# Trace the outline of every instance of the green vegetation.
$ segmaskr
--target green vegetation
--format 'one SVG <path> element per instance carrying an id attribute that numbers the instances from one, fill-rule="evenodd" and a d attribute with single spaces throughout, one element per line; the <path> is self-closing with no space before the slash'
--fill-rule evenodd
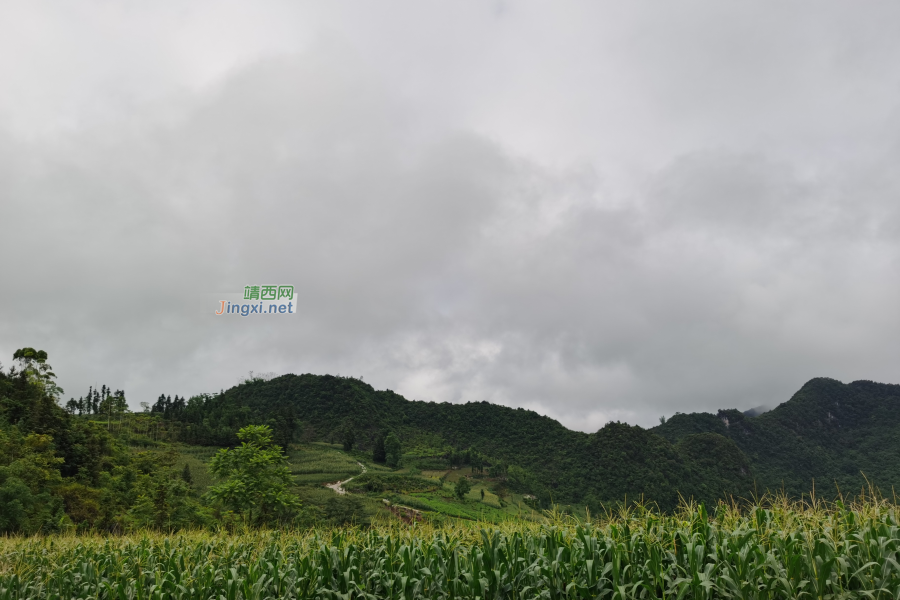
<path id="1" fill-rule="evenodd" d="M 337 441 L 342 427 L 352 426 L 356 436 L 354 448 L 378 462 L 387 462 L 386 440 L 391 432 L 403 446 L 402 466 L 437 472 L 455 466 L 468 467 L 516 493 L 533 495 L 542 508 L 556 503 L 596 509 L 628 499 L 652 501 L 665 510 L 673 510 L 682 497 L 710 503 L 729 497 L 750 498 L 769 490 L 784 490 L 797 499 L 814 488 L 836 496 L 839 490 L 856 492 L 872 481 L 885 490 L 900 485 L 900 412 L 895 409 L 900 399 L 900 387 L 863 381 L 846 384 L 827 379 L 810 380 L 792 399 L 773 410 L 752 418 L 732 409 L 713 414 L 675 415 L 651 430 L 620 423 L 609 423 L 592 435 L 565 429 L 557 422 L 529 411 L 496 406 L 483 402 L 458 405 L 408 401 L 391 391 L 377 391 L 358 379 L 310 375 L 287 375 L 268 381 L 249 381 L 218 395 L 192 399 L 185 410 L 182 430 L 193 443 L 233 434 L 244 422 L 273 422 L 273 415 L 293 415 L 290 436 Z"/>
<path id="2" fill-rule="evenodd" d="M 197 494 L 202 496 L 216 481 L 215 477 L 209 472 L 209 462 L 218 450 L 212 447 L 192 447 L 180 445 L 175 445 L 178 455 L 175 467 L 179 472 L 183 473 L 186 467 L 190 470 L 192 482 L 191 487 Z"/>
<path id="3" fill-rule="evenodd" d="M 387 466 L 392 467 L 398 467 L 400 463 L 402 455 L 401 443 L 395 434 L 391 431 L 386 437 L 384 441 L 385 457 Z"/>
<path id="4" fill-rule="evenodd" d="M 874 489 L 827 504 L 804 494 L 812 480 L 837 482 L 846 491 L 861 488 L 860 468 L 885 489 L 899 479 L 900 386 L 818 379 L 808 383 L 787 403 L 754 418 L 733 410 L 671 417 L 652 430 L 612 422 L 593 434 L 573 432 L 537 414 L 479 403 L 455 405 L 409 402 L 390 391 L 377 392 L 357 379 L 290 375 L 266 382 L 252 379 L 219 395 L 185 398 L 162 395 L 144 414 L 129 413 L 124 392 L 103 387 L 60 406 L 62 393 L 43 351 L 23 347 L 8 372 L 0 369 L 0 535 L 0 600 L 32 598 L 537 598 L 896 598 L 900 583 L 900 526 L 896 505 L 880 498 Z M 752 492 L 783 485 L 786 494 L 775 500 Z"/>
<path id="5" fill-rule="evenodd" d="M 714 465 L 691 444 L 678 445 L 641 428 L 613 422 L 592 435 L 566 429 L 556 421 L 522 409 L 512 409 L 482 402 L 459 405 L 409 401 L 389 390 L 377 391 L 361 380 L 329 376 L 287 375 L 266 381 L 252 379 L 219 395 L 190 398 L 179 418 L 179 439 L 190 444 L 234 444 L 236 430 L 248 423 L 268 424 L 284 439 L 307 442 L 314 440 L 340 443 L 349 429 L 354 434 L 353 452 L 362 452 L 369 461 L 425 470 L 445 470 L 455 466 L 470 466 L 479 475 L 506 482 L 510 492 L 532 494 L 543 508 L 555 502 L 596 509 L 627 498 L 652 500 L 665 510 L 672 510 L 683 496 L 709 502 L 732 495 L 748 497 L 754 492 L 753 476 L 747 460 L 726 436 L 714 441 L 722 457 Z"/>
<path id="6" fill-rule="evenodd" d="M 325 445 L 315 444 L 299 450 L 294 450 L 289 453 L 289 460 L 291 467 L 291 472 L 296 475 L 317 474 L 326 473 L 330 475 L 354 475 L 360 472 L 359 463 L 351 456 Z"/>
<path id="7" fill-rule="evenodd" d="M 893 409 L 900 397 L 900 387 L 864 382 L 845 384 L 825 379 L 810 380 L 787 404 L 753 418 L 734 410 L 671 417 L 652 430 L 611 422 L 593 434 L 574 432 L 532 412 L 480 403 L 456 405 L 408 401 L 390 391 L 378 392 L 355 378 L 289 375 L 267 381 L 253 378 L 220 394 L 185 398 L 162 395 L 142 413 L 129 413 L 124 392 L 103 386 L 60 406 L 62 393 L 43 351 L 25 347 L 15 353 L 13 368 L 0 371 L 0 533 L 21 534 L 99 531 L 118 534 L 143 528 L 171 531 L 189 528 L 296 527 L 367 523 L 384 519 L 438 523 L 456 519 L 498 523 L 513 519 L 535 519 L 548 507 L 580 516 L 644 502 L 670 513 L 685 499 L 712 505 L 722 499 L 746 501 L 772 489 L 781 489 L 798 500 L 817 481 L 819 494 L 855 493 L 870 481 L 887 490 L 900 480 L 900 414 Z"/>
<path id="8" fill-rule="evenodd" d="M 380 501 L 365 498 L 328 505 L 335 492 L 319 486 L 360 473 L 358 459 L 324 444 L 294 445 L 287 456 L 276 445 L 268 425 L 249 425 L 236 432 L 237 448 L 194 447 L 179 442 L 185 427 L 177 418 L 186 403 L 163 396 L 149 413 L 135 414 L 120 410 L 125 393 L 103 387 L 61 407 L 46 353 L 28 348 L 16 352 L 13 368 L 0 371 L 0 534 L 24 534 L 85 531 L 117 533 L 147 528 L 170 531 L 186 528 L 228 528 L 279 523 L 294 526 L 345 522 L 348 513 L 356 523 L 365 523 L 373 513 L 388 512 Z"/>
<path id="9" fill-rule="evenodd" d="M 707 464 L 720 454 L 702 448 L 697 436 L 707 439 L 729 440 L 745 459 L 754 476 L 758 490 L 781 489 L 798 498 L 815 486 L 817 490 L 854 492 L 872 484 L 887 490 L 900 485 L 900 463 L 897 459 L 900 443 L 900 386 L 861 381 L 845 384 L 832 379 L 818 378 L 808 382 L 787 402 L 768 412 L 752 418 L 736 410 L 721 410 L 715 415 L 707 413 L 677 414 L 651 430 L 678 446 L 691 445 L 697 449 L 686 452 L 696 457 L 708 454 Z M 736 455 L 726 462 L 736 464 Z"/>
<path id="10" fill-rule="evenodd" d="M 455 494 L 459 500 L 463 500 L 467 496 L 471 489 L 471 485 L 469 482 L 468 478 L 462 478 L 457 481 L 455 488 Z"/>
<path id="11" fill-rule="evenodd" d="M 233 449 L 222 449 L 210 460 L 209 471 L 225 480 L 211 488 L 208 495 L 213 502 L 219 502 L 240 515 L 245 522 L 258 525 L 293 519 L 299 504 L 295 495 L 288 491 L 292 483 L 290 472 L 281 448 L 272 442 L 271 430 L 266 426 L 249 426 L 241 429 L 238 434 L 241 445 Z"/>
<path id="12" fill-rule="evenodd" d="M 358 476 L 345 486 L 348 490 L 371 492 L 381 492 L 390 490 L 402 493 L 417 491 L 431 491 L 441 487 L 441 483 L 430 479 L 414 476 L 399 474 L 366 473 Z"/>
<path id="13" fill-rule="evenodd" d="M 121 392 L 113 393 L 104 386 L 101 392 L 91 391 L 89 402 L 83 398 L 80 403 L 85 416 L 77 417 L 62 409 L 58 403 L 62 390 L 53 381 L 55 376 L 47 363 L 47 353 L 24 347 L 15 353 L 13 366 L 7 371 L 0 369 L 0 533 L 46 533 L 73 530 L 100 529 L 113 532 L 142 527 L 172 528 L 201 524 L 204 518 L 192 496 L 191 488 L 174 468 L 177 453 L 168 448 L 147 451 L 158 443 L 145 435 L 146 444 L 130 447 L 112 434 L 116 430 L 124 437 L 131 436 L 132 430 L 121 427 L 120 399 L 125 397 Z"/>
<path id="14" fill-rule="evenodd" d="M 711 515 L 701 506 L 683 507 L 670 516 L 639 508 L 605 516 L 601 521 L 582 522 L 550 516 L 542 522 L 509 522 L 496 526 L 452 524 L 406 528 L 376 524 L 373 528 L 310 529 L 300 532 L 257 531 L 228 535 L 197 532 L 168 535 L 149 533 L 116 537 L 71 536 L 0 539 L 0 599 L 89 598 L 120 600 L 135 598 L 241 598 L 461 598 L 730 598 L 753 599 L 812 598 L 894 598 L 900 584 L 897 556 L 900 551 L 900 527 L 895 506 L 875 499 L 853 505 L 793 504 L 783 501 L 742 510 L 721 503 Z"/>

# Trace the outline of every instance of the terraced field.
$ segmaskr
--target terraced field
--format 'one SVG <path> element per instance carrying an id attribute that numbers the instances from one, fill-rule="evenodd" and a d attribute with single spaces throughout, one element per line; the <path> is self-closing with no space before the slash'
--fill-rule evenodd
<path id="1" fill-rule="evenodd" d="M 301 497 L 306 505 L 324 506 L 329 496 L 318 488 L 354 477 L 361 473 L 360 461 L 367 471 L 374 474 L 406 476 L 412 473 L 419 473 L 413 476 L 430 480 L 437 489 L 429 492 L 410 492 L 391 489 L 365 494 L 365 504 L 369 513 L 386 515 L 388 511 L 382 509 L 384 500 L 423 511 L 424 519 L 441 518 L 461 519 L 490 523 L 498 523 L 511 519 L 532 519 L 540 515 L 522 501 L 522 496 L 508 492 L 501 498 L 491 488 L 492 482 L 485 479 L 470 479 L 473 487 L 462 503 L 454 496 L 454 485 L 462 477 L 472 477 L 471 468 L 423 471 L 404 469 L 396 470 L 370 462 L 365 455 L 344 452 L 337 444 L 314 443 L 295 446 L 287 453 L 289 467 L 296 483 L 302 488 Z M 219 449 L 211 447 L 180 446 L 176 468 L 180 471 L 186 463 L 190 467 L 194 488 L 201 495 L 216 481 L 207 471 L 207 463 Z"/>

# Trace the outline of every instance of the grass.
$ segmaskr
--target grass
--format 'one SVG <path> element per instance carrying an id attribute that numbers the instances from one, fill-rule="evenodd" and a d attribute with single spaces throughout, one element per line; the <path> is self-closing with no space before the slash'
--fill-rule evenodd
<path id="1" fill-rule="evenodd" d="M 357 460 L 341 451 L 324 445 L 305 445 L 297 449 L 291 449 L 288 453 L 288 462 L 293 475 L 306 475 L 327 473 L 332 474 L 338 474 L 350 476 L 358 474 L 362 471 Z"/>
<path id="2" fill-rule="evenodd" d="M 422 476 L 428 478 L 437 479 L 439 480 L 443 478 L 448 474 L 446 470 L 422 470 Z"/>
<path id="3" fill-rule="evenodd" d="M 415 504 L 407 502 L 410 507 L 430 511 L 451 517 L 473 521 L 497 523 L 513 520 L 535 520 L 536 513 L 527 508 L 521 509 L 515 504 L 509 504 L 501 506 L 498 496 L 488 491 L 480 481 L 470 492 L 464 501 L 457 500 L 452 485 L 445 485 L 439 490 L 432 492 L 411 493 L 407 495 L 400 495 L 396 501 L 403 504 L 403 498 L 411 498 Z M 486 491 L 482 502 L 480 491 L 483 487 Z"/>
<path id="4" fill-rule="evenodd" d="M 853 504 L 810 502 L 798 504 L 775 498 L 753 506 L 719 505 L 710 515 L 702 506 L 685 506 L 670 516 L 640 507 L 617 510 L 585 522 L 551 512 L 540 522 L 418 524 L 409 527 L 383 522 L 371 528 L 314 528 L 302 531 L 188 532 L 173 534 L 146 532 L 123 536 L 58 536 L 0 539 L 0 600 L 56 598 L 93 598 L 123 600 L 133 598 L 229 599 L 274 598 L 460 598 L 733 598 L 774 600 L 784 598 L 895 598 L 900 586 L 900 527 L 897 506 L 884 500 L 865 499 Z"/>
<path id="5" fill-rule="evenodd" d="M 332 483 L 348 479 L 351 475 L 345 472 L 341 473 L 318 473 L 299 475 L 295 476 L 294 478 L 298 485 L 310 485 Z M 357 467 L 357 473 L 359 473 L 359 469 Z"/>
<path id="6" fill-rule="evenodd" d="M 207 463 L 218 450 L 219 448 L 190 446 L 183 446 L 178 448 L 179 452 L 178 460 L 175 466 L 179 473 L 184 467 L 186 463 L 190 469 L 193 482 L 193 488 L 200 494 L 205 493 L 210 486 L 214 484 L 217 480 L 208 472 Z"/>

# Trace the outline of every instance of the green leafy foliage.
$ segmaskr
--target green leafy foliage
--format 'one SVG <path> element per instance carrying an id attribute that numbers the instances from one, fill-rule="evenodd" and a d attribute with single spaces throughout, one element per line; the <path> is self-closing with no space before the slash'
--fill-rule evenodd
<path id="1" fill-rule="evenodd" d="M 208 491 L 209 497 L 242 516 L 247 523 L 264 524 L 292 518 L 295 510 L 299 507 L 297 497 L 288 491 L 292 481 L 289 469 L 286 465 L 287 459 L 280 446 L 273 444 L 271 429 L 267 426 L 256 426 L 250 425 L 239 430 L 237 436 L 241 443 L 237 448 L 220 450 L 210 462 L 210 471 L 225 480 Z"/>
<path id="2" fill-rule="evenodd" d="M 370 518 L 360 499 L 356 497 L 344 495 L 334 495 L 328 499 L 325 506 L 324 513 L 329 522 L 335 526 L 358 525 L 368 525 L 370 522 Z"/>
<path id="3" fill-rule="evenodd" d="M 343 427 L 341 433 L 341 439 L 344 451 L 352 451 L 353 447 L 356 442 L 356 437 L 354 427 L 349 424 Z"/>
<path id="4" fill-rule="evenodd" d="M 122 391 L 103 386 L 61 407 L 46 353 L 27 347 L 15 352 L 15 366 L 0 374 L 0 533 L 40 533 L 73 529 L 118 532 L 144 527 L 165 530 L 240 522 L 251 524 L 345 522 L 331 492 L 320 485 L 355 478 L 344 487 L 360 496 L 368 516 L 381 507 L 379 495 L 405 498 L 462 518 L 492 519 L 562 504 L 570 510 L 622 508 L 635 502 L 649 502 L 666 511 L 674 511 L 683 497 L 711 504 L 721 498 L 749 498 L 768 489 L 782 489 L 795 498 L 809 491 L 815 480 L 820 495 L 836 485 L 852 495 L 870 482 L 886 490 L 900 482 L 900 410 L 900 386 L 815 378 L 777 409 L 752 417 L 733 409 L 711 414 L 676 414 L 651 430 L 614 422 L 591 434 L 572 431 L 537 413 L 479 402 L 460 405 L 408 401 L 390 390 L 377 392 L 359 379 L 293 374 L 269 380 L 254 378 L 220 394 L 184 398 L 163 396 L 145 413 L 131 414 Z M 475 485 L 463 504 L 454 500 L 454 485 L 464 473 Z M 184 447 L 184 441 L 225 446 L 207 466 L 216 448 Z M 298 495 L 317 498 L 315 506 L 299 511 Z M 497 513 L 472 512 L 472 502 Z M 360 462 L 375 459 L 362 476 Z"/>
<path id="5" fill-rule="evenodd" d="M 387 466 L 397 468 L 400 464 L 402 454 L 401 443 L 398 437 L 392 432 L 387 435 L 384 441 L 385 455 L 385 461 Z"/>
<path id="6" fill-rule="evenodd" d="M 105 386 L 88 394 L 90 400 L 72 401 L 66 411 L 56 402 L 60 390 L 54 383 L 46 352 L 23 347 L 14 356 L 16 365 L 8 371 L 0 370 L 0 533 L 48 533 L 74 529 L 119 532 L 129 528 L 149 526 L 170 529 L 205 523 L 197 499 L 172 469 L 175 458 L 172 452 L 143 452 L 130 449 L 112 435 L 112 417 L 125 418 L 124 391 L 113 392 Z"/>
<path id="7" fill-rule="evenodd" d="M 45 351 L 31 348 L 23 348 L 15 351 L 13 358 L 18 364 L 21 372 L 27 377 L 29 381 L 41 389 L 43 393 L 56 400 L 65 392 L 54 383 L 56 376 L 47 362 L 48 356 Z"/>
<path id="8" fill-rule="evenodd" d="M 783 490 L 795 497 L 811 491 L 814 485 L 819 494 L 836 495 L 838 489 L 852 495 L 873 483 L 886 491 L 900 484 L 900 463 L 896 459 L 900 444 L 900 386 L 863 381 L 846 384 L 828 378 L 817 378 L 808 382 L 788 401 L 770 411 L 751 418 L 736 410 L 720 410 L 716 416 L 708 413 L 676 414 L 652 431 L 684 448 L 695 460 L 705 464 L 705 477 L 721 452 L 696 448 L 698 442 L 687 439 L 696 434 L 713 435 L 728 439 L 741 451 L 755 478 L 758 491 Z M 730 462 L 736 467 L 734 451 L 729 450 Z M 722 468 L 716 468 L 719 475 L 726 476 Z"/>
<path id="9" fill-rule="evenodd" d="M 354 478 L 345 485 L 346 489 L 357 492 L 371 492 L 378 493 L 388 491 L 403 493 L 426 491 L 434 490 L 441 487 L 441 482 L 422 477 L 399 474 L 367 472 Z"/>
<path id="10" fill-rule="evenodd" d="M 656 501 L 664 510 L 676 507 L 680 495 L 710 502 L 735 491 L 748 496 L 753 490 L 752 474 L 743 461 L 715 471 L 719 478 L 708 482 L 702 479 L 710 470 L 694 463 L 692 456 L 681 453 L 672 442 L 640 428 L 612 422 L 593 435 L 569 430 L 557 422 L 528 410 L 512 409 L 483 402 L 456 404 L 409 401 L 389 390 L 377 391 L 361 380 L 329 376 L 287 375 L 266 381 L 249 381 L 217 395 L 192 398 L 185 410 L 184 440 L 193 443 L 229 443 L 238 427 L 251 423 L 265 423 L 276 415 L 292 415 L 281 420 L 283 436 L 292 439 L 312 430 L 323 438 L 340 440 L 340 432 L 350 424 L 355 432 L 355 448 L 379 458 L 382 433 L 390 431 L 401 446 L 408 449 L 401 463 L 427 470 L 465 463 L 481 474 L 493 472 L 496 478 L 510 477 L 510 489 L 535 495 L 544 507 L 558 501 L 596 508 L 628 498 Z M 390 452 L 389 434 L 384 438 L 385 462 L 393 455 L 400 462 L 401 448 Z"/>
<path id="11" fill-rule="evenodd" d="M 0 538 L 0 593 L 5 600 L 64 598 L 180 598 L 184 600 L 272 598 L 320 599 L 365 598 L 372 600 L 408 598 L 606 598 L 775 599 L 792 598 L 893 599 L 900 585 L 896 556 L 900 548 L 900 527 L 895 506 L 871 502 L 854 506 L 754 506 L 740 512 L 721 505 L 710 515 L 703 506 L 684 507 L 672 516 L 646 510 L 626 511 L 604 522 L 517 522 L 494 527 L 420 524 L 414 528 L 316 529 L 299 532 L 253 532 L 239 536 L 202 533 L 113 537 Z M 344 506 L 335 502 L 332 519 L 351 525 L 352 499 Z"/>
<path id="12" fill-rule="evenodd" d="M 470 491 L 471 489 L 471 485 L 468 478 L 463 477 L 458 480 L 455 486 L 455 495 L 459 500 L 463 500 Z"/>
<path id="13" fill-rule="evenodd" d="M 373 460 L 375 463 L 384 464 L 387 460 L 387 455 L 385 447 L 385 438 L 384 434 L 379 432 L 375 438 L 373 448 Z"/>

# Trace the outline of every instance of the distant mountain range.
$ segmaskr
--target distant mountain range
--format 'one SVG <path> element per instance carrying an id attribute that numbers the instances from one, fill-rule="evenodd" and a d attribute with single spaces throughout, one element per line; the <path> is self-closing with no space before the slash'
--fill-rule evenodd
<path id="1" fill-rule="evenodd" d="M 735 410 L 720 410 L 717 414 L 697 413 L 676 415 L 651 431 L 674 443 L 699 433 L 713 433 L 727 438 L 736 444 L 752 467 L 757 489 L 783 489 L 793 496 L 809 492 L 814 484 L 822 496 L 833 496 L 839 488 L 844 494 L 855 494 L 870 483 L 877 486 L 887 495 L 891 495 L 893 486 L 900 486 L 900 386 L 861 380 L 847 384 L 828 378 L 816 378 L 806 383 L 790 400 L 754 418 Z"/>
<path id="2" fill-rule="evenodd" d="M 543 500 L 596 507 L 616 502 L 643 498 L 669 510 L 682 496 L 708 502 L 729 496 L 746 497 L 780 489 L 795 497 L 811 491 L 814 482 L 819 495 L 834 497 L 838 490 L 855 495 L 869 480 L 888 494 L 900 481 L 900 386 L 861 381 L 846 384 L 822 377 L 809 381 L 789 400 L 770 410 L 760 407 L 743 412 L 731 408 L 711 413 L 678 414 L 650 430 L 621 423 L 610 423 L 592 434 L 565 429 L 559 422 L 527 410 L 504 407 L 484 402 L 457 404 L 410 401 L 389 390 L 377 391 L 359 379 L 305 374 L 245 382 L 218 395 L 191 399 L 175 418 L 182 421 L 184 442 L 220 445 L 232 444 L 238 428 L 249 423 L 272 425 L 283 444 L 295 440 L 339 440 L 352 430 L 356 449 L 370 450 L 380 432 L 394 431 L 401 439 L 410 464 L 436 465 L 450 459 L 451 450 L 474 449 L 492 464 L 508 467 L 510 484 Z"/>

